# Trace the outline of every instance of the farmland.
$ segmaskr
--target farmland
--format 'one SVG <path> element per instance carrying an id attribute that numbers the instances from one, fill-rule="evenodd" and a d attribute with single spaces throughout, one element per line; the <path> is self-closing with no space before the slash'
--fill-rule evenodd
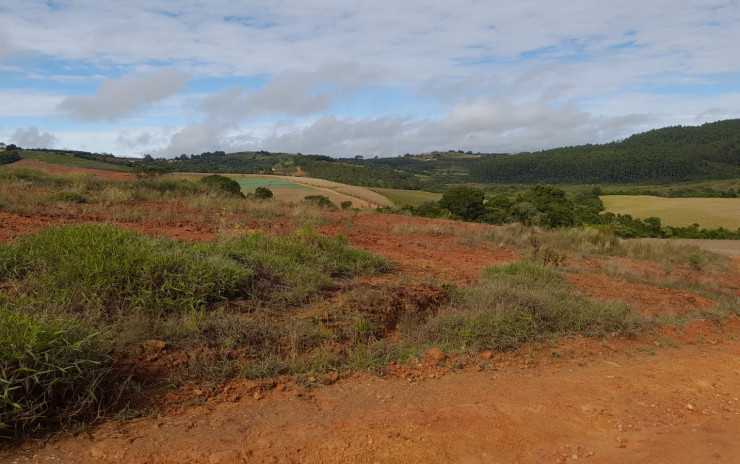
<path id="1" fill-rule="evenodd" d="M 275 195 L 277 199 L 288 202 L 299 202 L 309 195 L 325 195 L 337 205 L 345 201 L 351 201 L 356 207 L 389 206 L 389 203 L 386 198 L 367 189 L 324 180 L 304 177 L 272 176 L 239 176 L 235 178 L 240 184 L 245 192 L 252 191 L 258 187 L 265 187 L 270 189 Z"/>
<path id="2" fill-rule="evenodd" d="M 681 226 L 690 226 L 695 223 L 703 227 L 712 228 L 723 227 L 727 229 L 734 230 L 740 227 L 740 199 L 736 198 L 666 198 L 643 195 L 606 195 L 601 197 L 606 210 L 614 213 L 629 214 L 638 218 L 659 217 L 664 225 Z"/>
<path id="3" fill-rule="evenodd" d="M 419 190 L 410 190 L 392 189 L 374 188 L 373 190 L 383 195 L 392 201 L 395 205 L 399 206 L 408 205 L 416 207 L 421 205 L 422 203 L 430 201 L 437 201 L 443 196 L 438 193 L 427 192 Z"/>

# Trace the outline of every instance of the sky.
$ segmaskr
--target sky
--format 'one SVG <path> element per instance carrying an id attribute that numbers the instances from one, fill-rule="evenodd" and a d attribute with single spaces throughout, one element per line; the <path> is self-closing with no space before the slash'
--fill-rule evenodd
<path id="1" fill-rule="evenodd" d="M 621 0 L 615 3 L 595 0 L 426 0 L 356 2 L 325 0 L 0 0 L 0 141 L 28 148 L 61 148 L 129 156 L 171 157 L 208 151 L 263 150 L 349 156 L 391 156 L 440 150 L 509 153 L 624 139 L 634 133 L 667 126 L 690 125 L 740 117 L 740 7 L 737 0 Z"/>

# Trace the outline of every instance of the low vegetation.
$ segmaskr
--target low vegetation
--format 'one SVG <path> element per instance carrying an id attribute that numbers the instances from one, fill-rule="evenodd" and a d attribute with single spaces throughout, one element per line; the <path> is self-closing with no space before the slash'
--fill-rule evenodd
<path id="1" fill-rule="evenodd" d="M 437 201 L 406 209 L 406 213 L 509 225 L 501 228 L 418 222 L 391 230 L 397 233 L 448 235 L 469 246 L 517 247 L 525 261 L 487 268 L 481 280 L 461 289 L 425 282 L 425 291 L 440 297 L 417 305 L 393 298 L 407 282 L 405 277 L 381 290 L 356 277 L 391 272 L 392 264 L 370 253 L 349 247 L 346 236 L 323 237 L 311 225 L 341 224 L 349 230 L 357 226 L 324 195 L 314 195 L 295 205 L 268 199 L 272 190 L 262 185 L 243 199 L 239 182 L 224 176 L 188 177 L 149 175 L 129 180 L 103 180 L 89 176 L 49 176 L 40 171 L 1 168 L 0 183 L 3 210 L 40 211 L 50 216 L 61 210 L 116 212 L 134 220 L 171 214 L 176 221 L 183 220 L 179 211 L 147 210 L 153 203 L 186 209 L 202 223 L 217 224 L 216 239 L 204 244 L 143 235 L 111 224 L 51 227 L 0 246 L 0 436 L 17 437 L 98 417 L 116 410 L 129 387 L 148 378 L 137 371 L 141 359 L 156 358 L 165 345 L 172 357 L 150 377 L 176 387 L 191 379 L 215 383 L 232 376 L 260 379 L 288 375 L 304 385 L 318 384 L 346 369 L 383 369 L 390 362 L 417 358 L 432 345 L 455 351 L 490 349 L 505 350 L 574 333 L 596 336 L 611 334 L 633 335 L 657 323 L 640 317 L 626 304 L 593 302 L 570 287 L 565 277 L 569 257 L 620 256 L 654 260 L 667 267 L 678 265 L 708 272 L 723 270 L 728 260 L 697 248 L 627 241 L 619 237 L 667 233 L 660 222 L 603 214 L 597 189 L 568 192 L 553 186 L 534 186 L 493 194 L 466 185 L 449 188 Z M 720 308 L 727 313 L 736 312 L 737 301 L 726 295 Z M 387 307 L 375 308 L 376 301 L 389 298 Z M 343 201 L 340 208 L 350 210 L 352 202 Z M 266 223 L 263 234 L 252 229 Z"/>
<path id="2" fill-rule="evenodd" d="M 504 350 L 514 348 L 525 342 L 542 340 L 571 333 L 580 333 L 591 336 L 599 336 L 609 333 L 614 334 L 631 335 L 645 328 L 647 323 L 626 304 L 596 302 L 577 293 L 567 284 L 564 274 L 553 267 L 532 262 L 521 262 L 486 268 L 483 280 L 453 294 L 452 304 L 432 318 L 415 327 L 410 328 L 408 338 L 416 343 L 440 346 L 456 350 L 480 350 L 487 349 Z"/>
<path id="3" fill-rule="evenodd" d="M 734 198 L 666 198 L 642 195 L 637 196 L 627 195 L 601 196 L 606 211 L 623 215 L 628 214 L 636 218 L 643 218 L 660 217 L 662 225 L 684 227 L 690 227 L 694 224 L 713 229 L 721 227 L 727 230 L 735 230 L 740 224 L 740 199 Z"/>
<path id="4" fill-rule="evenodd" d="M 332 285 L 333 279 L 388 271 L 389 264 L 365 251 L 349 248 L 343 241 L 321 237 L 305 226 L 291 238 L 270 238 L 255 232 L 206 244 L 190 244 L 164 238 L 150 238 L 109 225 L 80 225 L 47 229 L 0 248 L 0 283 L 15 291 L 2 299 L 0 359 L 3 399 L 0 422 L 4 434 L 19 435 L 50 424 L 61 423 L 95 415 L 104 398 L 98 394 L 98 386 L 121 380 L 109 378 L 110 351 L 124 351 L 150 338 L 166 338 L 170 343 L 188 345 L 190 339 L 207 338 L 209 346 L 225 348 L 235 343 L 247 347 L 250 339 L 257 352 L 267 356 L 259 341 L 270 335 L 261 317 L 229 318 L 218 304 L 237 300 L 254 309 L 263 308 L 273 314 L 288 314 L 291 308 L 310 300 Z M 275 348 L 283 340 L 278 335 L 267 347 Z"/>

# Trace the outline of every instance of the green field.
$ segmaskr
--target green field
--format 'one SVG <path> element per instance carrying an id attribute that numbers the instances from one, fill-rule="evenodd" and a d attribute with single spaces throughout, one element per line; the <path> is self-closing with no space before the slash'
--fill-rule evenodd
<path id="1" fill-rule="evenodd" d="M 713 228 L 722 227 L 732 230 L 740 229 L 740 198 L 668 198 L 640 195 L 606 195 L 600 197 L 604 204 L 606 211 L 622 214 L 629 214 L 636 218 L 659 217 L 664 225 L 679 226 L 690 226 L 695 223 L 704 228 Z"/>
<path id="2" fill-rule="evenodd" d="M 396 206 L 408 205 L 416 207 L 427 201 L 437 201 L 442 198 L 442 194 L 416 190 L 406 190 L 382 188 L 371 188 L 370 190 L 377 192 L 391 200 Z"/>
<path id="3" fill-rule="evenodd" d="M 89 169 L 94 169 L 123 172 L 132 172 L 132 167 L 124 166 L 114 164 L 74 157 L 75 156 L 61 154 L 35 151 L 24 150 L 19 152 L 20 158 L 25 159 L 39 161 L 58 165 Z"/>
<path id="4" fill-rule="evenodd" d="M 233 177 L 240 185 L 244 194 L 252 192 L 258 187 L 265 187 L 271 190 L 276 198 L 288 202 L 300 202 L 305 196 L 312 195 L 328 195 L 322 190 L 305 185 L 280 179 L 267 177 L 240 177 Z"/>

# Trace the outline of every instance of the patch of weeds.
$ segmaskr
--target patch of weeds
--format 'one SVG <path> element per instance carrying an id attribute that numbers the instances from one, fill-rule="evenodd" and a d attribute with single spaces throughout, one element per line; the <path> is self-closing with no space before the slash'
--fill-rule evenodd
<path id="1" fill-rule="evenodd" d="M 652 356 L 656 355 L 656 353 L 654 349 L 650 346 L 644 346 L 642 347 L 641 347 L 636 348 L 640 351 Z"/>
<path id="2" fill-rule="evenodd" d="M 483 281 L 454 292 L 450 307 L 416 327 L 410 327 L 404 338 L 414 345 L 443 345 L 458 349 L 482 350 L 487 349 L 504 350 L 514 348 L 525 342 L 542 340 L 571 333 L 579 333 L 590 336 L 601 336 L 614 333 L 628 335 L 634 334 L 646 328 L 649 324 L 628 306 L 620 303 L 593 301 L 571 290 L 563 274 L 552 267 L 530 262 L 521 262 L 486 268 Z"/>
<path id="3" fill-rule="evenodd" d="M 94 419 L 115 403 L 123 389 L 123 383 L 118 383 L 111 369 L 111 358 L 101 345 L 97 335 L 77 322 L 26 314 L 14 310 L 4 301 L 0 306 L 0 437 L 14 437 L 27 436 L 42 429 L 68 425 L 75 421 Z"/>
<path id="4" fill-rule="evenodd" d="M 47 197 L 47 200 L 52 201 L 62 202 L 77 203 L 85 203 L 86 201 L 85 196 L 76 192 L 57 192 Z"/>

